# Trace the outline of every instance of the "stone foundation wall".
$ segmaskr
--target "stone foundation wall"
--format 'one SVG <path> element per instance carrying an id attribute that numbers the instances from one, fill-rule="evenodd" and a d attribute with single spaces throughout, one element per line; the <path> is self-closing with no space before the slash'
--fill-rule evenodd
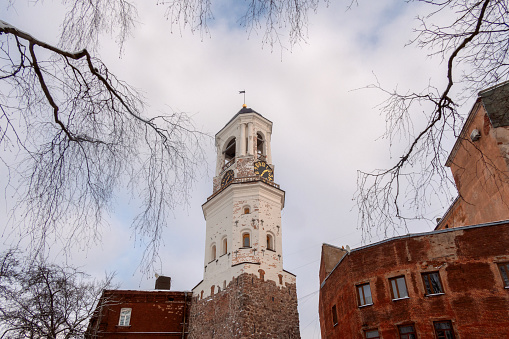
<path id="1" fill-rule="evenodd" d="M 265 281 L 252 274 L 243 274 L 233 279 L 224 290 L 210 297 L 200 300 L 194 298 L 192 302 L 189 329 L 189 338 L 201 339 L 216 338 L 226 339 L 231 338 L 261 338 L 265 339 L 274 338 L 300 338 L 296 288 L 296 284 L 288 284 L 283 287 L 278 287 L 274 281 Z"/>

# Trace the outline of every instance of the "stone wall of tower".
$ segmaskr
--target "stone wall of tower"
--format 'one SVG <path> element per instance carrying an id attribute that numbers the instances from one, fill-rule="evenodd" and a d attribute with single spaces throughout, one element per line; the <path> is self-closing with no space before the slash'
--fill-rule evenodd
<path id="1" fill-rule="evenodd" d="M 210 338 L 258 338 L 262 339 L 277 338 L 300 338 L 297 305 L 296 284 L 285 284 L 285 286 L 279 286 L 273 281 L 268 281 L 258 275 L 245 273 L 231 280 L 226 289 L 205 299 L 194 298 L 191 308 L 189 334 L 189 338 L 201 339 Z"/>

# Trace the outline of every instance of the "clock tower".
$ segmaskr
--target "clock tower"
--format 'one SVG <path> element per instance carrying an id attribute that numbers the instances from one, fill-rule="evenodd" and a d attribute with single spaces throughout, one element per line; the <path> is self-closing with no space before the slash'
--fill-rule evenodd
<path id="1" fill-rule="evenodd" d="M 283 265 L 281 211 L 284 207 L 285 193 L 275 181 L 275 167 L 272 160 L 271 148 L 272 122 L 246 105 L 215 135 L 217 160 L 212 194 L 202 206 L 206 222 L 204 270 L 203 280 L 193 290 L 194 301 L 192 305 L 189 334 L 191 338 L 210 338 L 218 336 L 225 338 L 251 337 L 256 338 L 300 338 L 296 290 L 296 276 L 284 270 Z"/>

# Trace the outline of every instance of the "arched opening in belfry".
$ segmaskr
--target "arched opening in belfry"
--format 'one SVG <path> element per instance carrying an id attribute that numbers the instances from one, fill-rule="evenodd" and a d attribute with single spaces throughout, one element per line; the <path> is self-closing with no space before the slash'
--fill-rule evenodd
<path id="1" fill-rule="evenodd" d="M 265 156 L 264 143 L 264 139 L 262 134 L 258 132 L 257 135 L 257 155 L 259 158 L 263 158 Z"/>
<path id="2" fill-rule="evenodd" d="M 236 153 L 236 138 L 232 138 L 227 145 L 225 151 L 224 150 L 225 158 L 225 164 L 229 163 L 230 162 L 235 159 Z"/>

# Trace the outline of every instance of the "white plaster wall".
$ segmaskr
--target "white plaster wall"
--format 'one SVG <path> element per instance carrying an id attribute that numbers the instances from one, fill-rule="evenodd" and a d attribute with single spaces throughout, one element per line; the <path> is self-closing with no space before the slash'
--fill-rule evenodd
<path id="1" fill-rule="evenodd" d="M 284 192 L 262 182 L 232 184 L 217 196 L 202 206 L 206 220 L 206 257 L 204 263 L 204 280 L 193 291 L 195 295 L 200 295 L 202 290 L 204 291 L 203 297 L 208 297 L 211 292 L 211 285 L 216 286 L 215 290 L 216 294 L 219 286 L 222 290 L 225 280 L 227 285 L 232 279 L 243 273 L 251 273 L 259 276 L 259 268 L 265 272 L 264 280 L 272 280 L 282 287 L 287 283 L 295 283 L 295 276 L 283 271 L 281 212 L 284 199 Z M 242 248 L 242 231 L 248 231 L 251 235 L 251 248 Z M 274 236 L 275 251 L 267 250 L 266 235 L 269 230 Z M 221 256 L 221 241 L 225 234 L 228 240 L 228 253 Z M 214 242 L 217 247 L 218 255 L 216 260 L 210 261 L 210 247 Z M 250 207 L 251 214 L 243 214 L 246 204 Z M 283 276 L 283 284 L 279 284 L 279 275 Z"/>

